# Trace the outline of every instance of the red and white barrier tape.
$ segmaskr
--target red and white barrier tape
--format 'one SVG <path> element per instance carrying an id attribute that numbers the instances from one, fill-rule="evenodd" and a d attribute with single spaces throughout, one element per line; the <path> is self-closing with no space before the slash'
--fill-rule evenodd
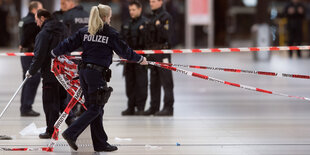
<path id="1" fill-rule="evenodd" d="M 51 140 L 47 148 L 48 149 L 44 151 L 52 152 L 58 140 L 59 130 L 61 126 L 64 122 L 68 116 L 71 109 L 75 106 L 77 102 L 80 102 L 86 110 L 87 110 L 85 106 L 84 105 L 84 98 L 80 97 L 82 96 L 82 90 L 78 79 L 74 80 L 73 79 L 78 76 L 77 69 L 77 65 L 75 64 L 71 61 L 65 56 L 61 56 L 56 58 L 55 58 L 51 65 L 52 67 L 52 71 L 56 77 L 56 78 L 60 83 L 72 97 L 66 108 L 55 123 L 54 126 L 54 132 L 52 136 Z"/>
<path id="2" fill-rule="evenodd" d="M 38 148 L 0 148 L 0 151 L 46 151 L 49 149 L 46 147 L 42 147 Z"/>
<path id="3" fill-rule="evenodd" d="M 60 128 L 63 124 L 68 116 L 71 109 L 75 106 L 77 102 L 79 102 L 84 106 L 85 110 L 86 108 L 84 105 L 84 98 L 82 98 L 82 90 L 80 86 L 79 80 L 74 78 L 78 76 L 77 69 L 77 65 L 70 61 L 67 56 L 62 56 L 58 57 L 52 61 L 51 66 L 51 70 L 54 74 L 56 78 L 60 83 L 72 97 L 66 108 L 55 123 L 54 126 L 54 132 L 48 147 L 28 148 L 0 148 L 0 151 L 42 151 L 53 152 L 54 148 L 55 147 L 58 140 L 59 131 Z"/>
<path id="4" fill-rule="evenodd" d="M 238 52 L 245 52 L 264 51 L 281 51 L 300 50 L 310 50 L 310 46 L 281 46 L 277 47 L 254 47 L 234 48 L 217 48 L 197 49 L 181 49 L 161 50 L 136 50 L 135 52 L 139 54 L 163 54 L 182 53 L 215 53 Z M 0 56 L 34 56 L 34 54 L 30 52 L 28 53 L 0 53 Z M 80 55 L 83 53 L 78 51 L 76 52 L 72 52 L 71 55 Z"/>
<path id="5" fill-rule="evenodd" d="M 310 75 L 289 74 L 287 73 L 280 73 L 265 71 L 255 71 L 239 69 L 224 68 L 218 67 L 199 66 L 193 65 L 186 65 L 178 64 L 166 63 L 158 62 L 158 63 L 170 66 L 178 67 L 182 67 L 198 69 L 204 69 L 222 71 L 226 72 L 243 73 L 259 75 L 271 76 L 278 77 L 299 78 L 304 79 L 310 79 Z M 137 62 L 132 62 L 125 59 L 113 59 L 114 62 L 124 62 L 131 63 L 135 63 Z M 153 61 L 149 61 L 147 62 L 151 62 Z"/>
<path id="6" fill-rule="evenodd" d="M 179 67 L 193 68 L 198 69 L 203 69 L 214 70 L 227 72 L 244 73 L 251 74 L 262 75 L 269 76 L 280 77 L 297 78 L 306 79 L 310 79 L 310 75 L 302 75 L 296 74 L 280 73 L 264 71 L 255 71 L 251 70 L 235 69 L 228 68 L 214 67 L 202 66 L 188 65 L 176 64 L 166 63 L 162 63 L 162 64 L 170 66 Z"/>
<path id="7" fill-rule="evenodd" d="M 173 71 L 183 73 L 181 74 L 186 74 L 186 75 L 203 79 L 208 80 L 215 82 L 217 82 L 223 84 L 232 86 L 242 88 L 247 90 L 259 92 L 263 93 L 270 94 L 287 97 L 310 101 L 310 98 L 295 96 L 285 94 L 271 91 L 262 89 L 249 86 L 235 83 L 230 82 L 218 79 L 204 75 L 189 71 L 173 67 L 156 62 L 149 62 L 150 65 L 158 66 L 159 67 Z"/>
<path id="8" fill-rule="evenodd" d="M 183 49 L 165 50 L 137 50 L 136 53 L 141 54 L 163 54 L 182 53 L 217 53 L 236 52 L 245 52 L 264 51 L 280 51 L 299 50 L 310 50 L 310 46 L 281 46 L 277 47 L 255 47 L 237 48 L 216 48 L 198 49 Z"/>

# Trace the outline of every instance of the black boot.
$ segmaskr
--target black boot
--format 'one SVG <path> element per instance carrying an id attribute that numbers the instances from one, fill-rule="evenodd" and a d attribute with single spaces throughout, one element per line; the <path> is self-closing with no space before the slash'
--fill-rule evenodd
<path id="1" fill-rule="evenodd" d="M 157 112 L 159 111 L 152 109 L 154 108 L 150 108 L 146 111 L 145 111 L 143 115 L 149 116 L 147 115 L 153 115 Z"/>
<path id="2" fill-rule="evenodd" d="M 119 149 L 115 146 L 108 144 L 102 149 L 100 150 L 94 150 L 97 152 L 102 152 L 102 151 L 106 152 L 110 152 L 118 150 Z"/>
<path id="3" fill-rule="evenodd" d="M 0 135 L 0 140 L 12 140 L 12 138 L 8 136 L 4 135 Z"/>
<path id="4" fill-rule="evenodd" d="M 144 115 L 145 111 L 144 113 L 144 110 L 139 110 L 135 112 L 134 115 L 140 116 Z"/>
<path id="5" fill-rule="evenodd" d="M 164 108 L 163 110 L 158 112 L 153 115 L 157 116 L 173 116 L 173 108 Z"/>
<path id="6" fill-rule="evenodd" d="M 40 113 L 37 112 L 33 110 L 31 110 L 27 112 L 22 112 L 21 115 L 23 117 L 35 117 L 40 116 Z"/>
<path id="7" fill-rule="evenodd" d="M 78 146 L 77 146 L 75 141 L 71 140 L 65 133 L 62 133 L 63 138 L 64 138 L 72 149 L 76 151 L 78 150 Z"/>
<path id="8" fill-rule="evenodd" d="M 129 108 L 127 109 L 123 111 L 122 111 L 121 115 L 122 113 L 122 116 L 127 116 L 134 115 L 135 112 L 134 109 Z"/>
<path id="9" fill-rule="evenodd" d="M 39 134 L 39 138 L 42 139 L 50 139 L 52 137 L 52 133 L 46 132 Z"/>

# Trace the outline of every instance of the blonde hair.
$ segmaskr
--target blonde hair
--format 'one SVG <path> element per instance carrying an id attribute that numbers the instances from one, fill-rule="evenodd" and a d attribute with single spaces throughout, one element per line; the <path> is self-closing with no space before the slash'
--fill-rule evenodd
<path id="1" fill-rule="evenodd" d="M 100 5 L 96 6 L 93 6 L 91 10 L 89 19 L 88 28 L 88 32 L 92 35 L 96 34 L 97 33 L 99 29 L 103 28 L 103 27 L 106 22 L 107 21 L 102 21 L 106 18 L 104 17 L 109 17 L 111 12 L 111 7 L 107 5 L 98 4 Z"/>

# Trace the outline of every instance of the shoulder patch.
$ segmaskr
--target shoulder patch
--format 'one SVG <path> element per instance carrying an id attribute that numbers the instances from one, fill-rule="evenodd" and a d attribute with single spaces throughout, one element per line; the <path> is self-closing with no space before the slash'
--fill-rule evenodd
<path id="1" fill-rule="evenodd" d="M 124 25 L 123 28 L 125 29 L 129 29 L 129 26 L 128 25 Z"/>
<path id="2" fill-rule="evenodd" d="M 139 29 L 142 30 L 144 29 L 144 25 L 140 25 Z"/>
<path id="3" fill-rule="evenodd" d="M 19 27 L 23 27 L 24 23 L 23 21 L 19 21 L 18 25 Z"/>
<path id="4" fill-rule="evenodd" d="M 166 30 L 169 30 L 169 20 L 166 20 L 164 27 Z"/>

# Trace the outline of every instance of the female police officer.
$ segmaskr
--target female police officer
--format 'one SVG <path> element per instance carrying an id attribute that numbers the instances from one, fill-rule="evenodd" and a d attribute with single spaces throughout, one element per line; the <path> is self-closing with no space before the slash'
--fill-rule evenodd
<path id="1" fill-rule="evenodd" d="M 129 60 L 138 62 L 142 65 L 147 65 L 146 58 L 137 54 L 130 48 L 129 48 L 125 42 L 119 39 L 119 35 L 117 31 L 109 26 L 110 20 L 112 14 L 110 6 L 98 4 L 100 5 L 92 7 L 90 15 L 88 27 L 82 28 L 72 36 L 66 39 L 57 46 L 51 53 L 55 57 L 74 50 L 82 46 L 83 50 L 82 58 L 83 62 L 79 71 L 81 87 L 82 87 L 88 110 L 81 115 L 68 129 L 63 132 L 62 136 L 74 150 L 79 149 L 75 143 L 78 137 L 90 123 L 92 142 L 93 140 L 93 146 L 95 151 L 113 151 L 117 150 L 117 147 L 111 145 L 107 142 L 108 138 L 103 128 L 102 122 L 103 110 L 104 105 L 107 101 L 112 91 L 112 87 L 107 87 L 105 76 L 112 61 L 113 50 L 120 56 Z"/>

